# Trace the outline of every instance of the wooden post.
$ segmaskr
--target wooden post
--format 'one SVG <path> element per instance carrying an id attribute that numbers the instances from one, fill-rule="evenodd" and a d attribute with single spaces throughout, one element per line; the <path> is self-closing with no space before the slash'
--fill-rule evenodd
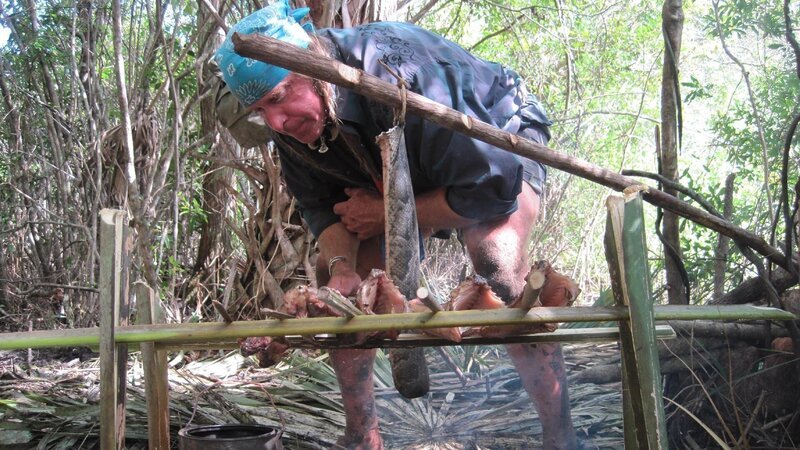
<path id="1" fill-rule="evenodd" d="M 156 349 L 154 342 L 142 342 L 141 347 L 147 409 L 147 418 L 149 450 L 169 450 L 170 446 L 169 421 L 168 364 L 166 351 Z M 163 314 L 154 290 L 141 280 L 133 284 L 137 307 L 137 325 L 149 325 L 163 322 Z"/>
<path id="2" fill-rule="evenodd" d="M 117 326 L 127 326 L 129 314 L 128 269 L 129 265 L 130 235 L 127 225 L 127 215 L 124 211 L 104 209 L 100 213 L 100 273 L 99 284 L 100 306 L 100 379 L 101 383 L 100 398 L 100 444 L 102 450 L 124 449 L 125 437 L 125 399 L 127 364 L 127 344 L 115 344 L 115 330 Z"/>
<path id="3" fill-rule="evenodd" d="M 612 196 L 607 200 L 608 214 L 605 242 L 612 287 L 617 305 L 627 307 L 630 315 L 629 321 L 620 321 L 620 338 L 622 346 L 623 408 L 625 448 L 634 448 L 647 450 L 667 448 L 667 440 L 659 362 L 656 343 L 656 336 L 645 240 L 642 197 L 637 192 L 624 197 Z"/>

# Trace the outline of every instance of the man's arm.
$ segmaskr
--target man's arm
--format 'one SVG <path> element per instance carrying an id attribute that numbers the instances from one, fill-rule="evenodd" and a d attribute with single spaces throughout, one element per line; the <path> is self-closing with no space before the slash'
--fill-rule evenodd
<path id="1" fill-rule="evenodd" d="M 354 294 L 360 283 L 361 279 L 355 270 L 360 240 L 355 235 L 348 231 L 340 221 L 327 227 L 320 235 L 318 239 L 320 254 L 317 260 L 317 274 L 319 282 L 339 291 L 343 295 L 348 296 Z M 333 258 L 338 259 L 330 265 Z"/>
<path id="2" fill-rule="evenodd" d="M 429 228 L 434 230 L 445 229 L 461 228 L 478 223 L 478 220 L 464 217 L 455 212 L 450 206 L 446 199 L 446 188 L 438 188 L 431 191 L 415 196 L 416 207 L 419 225 L 422 229 Z"/>
<path id="3" fill-rule="evenodd" d="M 385 229 L 384 205 L 382 195 L 361 188 L 349 188 L 344 190 L 349 197 L 347 201 L 338 203 L 334 207 L 334 212 L 340 216 L 341 223 L 346 230 L 354 234 L 360 241 L 383 233 Z M 464 217 L 456 213 L 449 205 L 446 199 L 446 188 L 438 188 L 423 194 L 415 196 L 418 225 L 423 230 L 433 230 L 457 228 L 462 228 L 480 222 L 477 220 Z"/>

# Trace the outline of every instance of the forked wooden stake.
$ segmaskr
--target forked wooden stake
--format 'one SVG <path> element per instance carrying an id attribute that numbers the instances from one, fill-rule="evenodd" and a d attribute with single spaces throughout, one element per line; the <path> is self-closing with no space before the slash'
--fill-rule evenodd
<path id="1" fill-rule="evenodd" d="M 546 281 L 546 273 L 549 268 L 549 264 L 545 261 L 538 261 L 532 266 L 530 271 L 526 278 L 526 284 L 520 302 L 517 307 L 523 309 L 529 309 L 536 306 L 541 306 L 541 302 L 539 300 L 539 294 Z"/>

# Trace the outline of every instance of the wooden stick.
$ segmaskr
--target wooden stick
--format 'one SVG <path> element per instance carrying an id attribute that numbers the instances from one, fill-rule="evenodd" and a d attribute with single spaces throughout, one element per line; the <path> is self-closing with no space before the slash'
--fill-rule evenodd
<path id="1" fill-rule="evenodd" d="M 620 340 L 622 363 L 623 399 L 623 425 L 625 447 L 649 450 L 667 449 L 666 423 L 663 401 L 661 394 L 661 375 L 658 354 L 645 239 L 643 203 L 639 193 L 631 197 L 609 196 L 606 202 L 608 211 L 604 241 L 615 304 L 629 308 L 630 321 L 619 323 L 621 333 Z"/>
<path id="2" fill-rule="evenodd" d="M 755 276 L 744 281 L 721 297 L 711 299 L 708 304 L 722 305 L 729 304 L 740 304 L 756 302 L 767 297 L 766 287 L 764 280 L 761 276 Z M 770 281 L 778 293 L 782 293 L 789 288 L 798 284 L 798 277 L 780 267 L 772 271 L 770 277 Z M 795 256 L 795 264 L 798 260 Z"/>
<path id="3" fill-rule="evenodd" d="M 593 328 L 558 329 L 554 332 L 491 337 L 473 336 L 463 338 L 460 343 L 434 336 L 416 333 L 402 333 L 395 341 L 387 339 L 367 342 L 358 346 L 353 346 L 347 342 L 341 343 L 337 335 L 318 335 L 313 342 L 298 336 L 286 336 L 291 347 L 302 348 L 325 348 L 329 349 L 344 348 L 395 348 L 418 347 L 437 347 L 471 345 L 501 345 L 515 343 L 575 342 L 594 342 L 619 341 L 620 333 L 618 327 L 599 327 Z M 670 326 L 660 325 L 656 327 L 658 339 L 672 339 L 677 336 Z"/>
<path id="4" fill-rule="evenodd" d="M 511 152 L 592 181 L 620 192 L 630 186 L 643 184 L 636 180 L 563 153 L 557 152 L 543 145 L 506 132 L 412 92 L 408 92 L 406 104 L 408 112 L 420 116 L 437 124 Z M 237 53 L 305 75 L 335 84 L 396 108 L 401 106 L 399 88 L 374 76 L 326 57 L 261 34 L 241 35 L 235 32 L 232 39 Z M 745 244 L 782 267 L 787 267 L 786 258 L 780 250 L 771 246 L 761 237 L 684 202 L 662 191 L 650 187 L 642 194 L 645 200 Z"/>
<path id="5" fill-rule="evenodd" d="M 461 382 L 463 387 L 467 384 L 468 380 L 461 369 L 457 365 L 446 351 L 440 347 L 436 347 L 436 351 L 445 362 L 447 366 L 451 368 L 451 369 Z"/>
<path id="6" fill-rule="evenodd" d="M 262 308 L 261 311 L 266 316 L 270 318 L 281 320 L 288 319 L 292 319 L 296 318 L 295 316 L 268 308 Z"/>
<path id="7" fill-rule="evenodd" d="M 686 321 L 680 321 L 674 320 L 668 322 L 676 331 L 679 335 L 687 337 L 731 339 L 759 342 L 776 337 L 790 335 L 785 328 L 771 327 L 768 331 L 763 324 L 755 324 L 703 321 L 698 320 Z"/>
<path id="8" fill-rule="evenodd" d="M 212 304 L 217 312 L 219 313 L 225 323 L 232 323 L 234 319 L 232 319 L 223 305 L 223 304 L 216 300 L 212 300 Z"/>
<path id="9" fill-rule="evenodd" d="M 416 292 L 417 298 L 421 300 L 432 312 L 437 312 L 442 311 L 441 305 L 431 296 L 429 290 L 425 287 L 419 287 Z"/>
<path id="10" fill-rule="evenodd" d="M 113 212 L 104 209 L 100 214 L 100 271 L 98 280 L 100 303 L 100 327 L 99 331 L 100 355 L 99 361 L 100 367 L 100 415 L 99 419 L 100 431 L 100 446 L 102 450 L 110 450 L 115 448 L 116 436 L 115 430 L 116 414 L 114 403 L 110 400 L 115 395 L 117 378 L 115 361 L 114 284 L 114 221 Z"/>
<path id="11" fill-rule="evenodd" d="M 27 370 L 30 372 L 32 368 L 33 358 L 33 353 L 31 348 L 27 348 Z M 33 321 L 29 319 L 28 324 L 28 330 L 29 332 L 33 331 Z"/>
<path id="12" fill-rule="evenodd" d="M 539 294 L 546 280 L 546 276 L 544 272 L 545 268 L 538 263 L 531 267 L 531 269 L 526 278 L 526 282 L 520 303 L 519 303 L 518 307 L 526 310 L 542 304 L 539 301 Z"/>
<path id="13" fill-rule="evenodd" d="M 127 278 L 128 257 L 126 213 L 118 210 L 104 209 L 100 213 L 100 268 L 99 287 L 101 304 L 99 341 L 100 345 L 100 372 L 101 376 L 100 413 L 100 446 L 102 450 L 123 449 L 125 430 L 125 402 L 127 355 L 127 346 L 116 341 L 116 330 L 118 325 L 128 325 L 128 303 Z"/>
<path id="14" fill-rule="evenodd" d="M 356 316 L 364 315 L 350 300 L 343 296 L 338 292 L 332 289 L 325 287 L 323 287 L 318 290 L 318 298 L 327 305 L 339 312 L 348 318 L 352 318 Z"/>
<path id="15" fill-rule="evenodd" d="M 153 342 L 142 342 L 140 345 L 144 375 L 147 416 L 148 448 L 155 450 L 170 450 L 169 418 L 168 378 L 167 353 L 163 350 L 157 349 Z M 133 287 L 137 301 L 137 324 L 153 324 L 159 322 L 157 311 L 159 307 L 155 292 L 143 282 L 137 281 Z"/>
<path id="16" fill-rule="evenodd" d="M 619 329 L 615 327 L 588 328 L 559 329 L 551 333 L 543 333 L 498 337 L 491 337 L 473 336 L 465 338 L 459 343 L 437 337 L 418 333 L 403 333 L 395 340 L 386 340 L 371 341 L 354 347 L 351 342 L 340 343 L 338 337 L 332 334 L 316 335 L 313 341 L 301 336 L 288 336 L 284 337 L 292 348 L 323 348 L 327 349 L 346 348 L 364 348 L 436 347 L 445 346 L 476 345 L 494 345 L 514 343 L 571 342 L 603 342 L 619 340 Z M 239 343 L 235 340 L 215 340 L 217 341 L 186 343 L 156 343 L 156 349 L 160 351 L 173 351 L 233 349 L 239 349 Z M 670 326 L 658 325 L 656 329 L 658 339 L 673 339 L 676 335 Z M 134 351 L 140 348 L 141 344 L 131 343 L 129 348 Z"/>

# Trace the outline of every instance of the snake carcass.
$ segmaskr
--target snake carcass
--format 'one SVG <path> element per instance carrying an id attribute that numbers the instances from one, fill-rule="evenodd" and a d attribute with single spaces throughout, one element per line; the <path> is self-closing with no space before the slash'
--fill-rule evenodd
<path id="1" fill-rule="evenodd" d="M 419 234 L 414 197 L 409 171 L 408 159 L 406 151 L 403 125 L 398 125 L 379 135 L 376 141 L 381 150 L 385 220 L 385 232 L 386 272 L 406 298 L 414 298 L 419 284 L 420 265 Z M 429 374 L 423 348 L 399 348 L 390 350 L 389 355 L 395 386 L 399 393 L 407 398 L 415 398 L 425 395 L 429 389 Z"/>

